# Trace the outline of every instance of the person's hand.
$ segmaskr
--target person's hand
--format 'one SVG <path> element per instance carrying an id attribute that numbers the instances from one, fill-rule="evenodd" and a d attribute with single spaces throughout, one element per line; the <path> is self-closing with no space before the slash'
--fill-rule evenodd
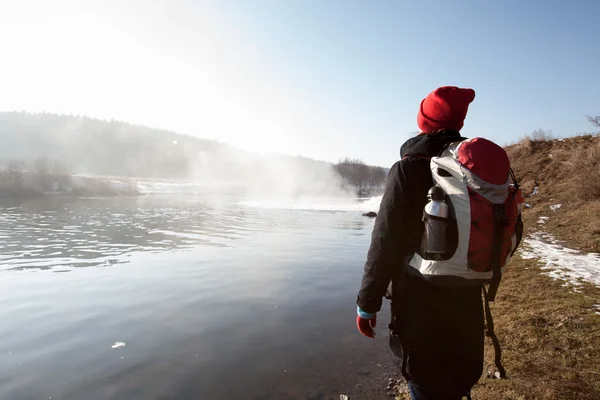
<path id="1" fill-rule="evenodd" d="M 374 329 L 376 326 L 376 318 L 377 320 L 376 314 L 375 316 L 369 319 L 365 319 L 360 317 L 361 316 L 357 316 L 357 326 L 360 333 L 369 338 L 375 338 L 375 333 Z"/>
<path id="2" fill-rule="evenodd" d="M 366 337 L 371 338 L 375 338 L 375 333 L 374 328 L 376 327 L 377 319 L 377 315 L 364 312 L 359 307 L 356 321 L 359 332 Z"/>

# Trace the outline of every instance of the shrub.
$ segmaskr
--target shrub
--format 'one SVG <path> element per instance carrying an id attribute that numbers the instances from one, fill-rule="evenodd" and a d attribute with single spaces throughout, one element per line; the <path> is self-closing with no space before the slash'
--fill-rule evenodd
<path id="1" fill-rule="evenodd" d="M 545 142 L 550 141 L 554 139 L 554 134 L 550 131 L 545 131 L 541 129 L 537 129 L 532 132 L 530 136 L 530 140 L 534 142 Z"/>
<path id="2" fill-rule="evenodd" d="M 548 143 L 554 140 L 554 136 L 551 131 L 545 131 L 541 129 L 537 129 L 530 134 L 525 136 L 521 138 L 518 142 L 511 146 L 511 152 L 514 152 L 515 155 L 525 155 L 534 154 L 542 148 Z"/>
<path id="3" fill-rule="evenodd" d="M 596 140 L 589 146 L 582 146 L 573 151 L 572 157 L 569 163 L 571 168 L 571 172 L 573 176 L 574 191 L 582 201 L 595 200 L 600 199 L 600 179 L 597 178 L 600 176 L 600 140 Z"/>

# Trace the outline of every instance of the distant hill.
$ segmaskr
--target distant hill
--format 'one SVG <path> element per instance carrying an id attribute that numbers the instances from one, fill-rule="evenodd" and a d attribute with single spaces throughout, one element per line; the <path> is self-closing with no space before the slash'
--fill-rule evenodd
<path id="1" fill-rule="evenodd" d="M 288 195 L 316 192 L 321 194 L 336 191 L 343 187 L 376 189 L 382 186 L 387 171 L 381 168 L 365 166 L 358 160 L 353 160 L 364 166 L 359 170 L 340 166 L 336 169 L 333 164 L 302 157 L 282 156 L 274 155 L 263 157 L 214 141 L 117 121 L 107 121 L 83 117 L 38 113 L 0 112 L 0 164 L 6 165 L 13 160 L 31 161 L 40 157 L 61 161 L 71 173 L 132 177 L 191 180 L 203 183 L 227 182 L 242 183 L 259 191 L 281 191 Z"/>
<path id="2" fill-rule="evenodd" d="M 204 153 L 217 153 L 226 150 L 230 158 L 241 160 L 249 154 L 214 141 L 187 136 L 168 131 L 150 128 L 116 121 L 104 121 L 91 118 L 48 114 L 10 113 L 0 113 L 0 162 L 12 159 L 21 159 L 28 160 L 42 156 L 60 159 L 76 172 L 96 174 L 172 178 L 183 178 L 188 177 L 197 158 L 201 158 Z M 216 171 L 233 162 L 224 161 L 214 166 Z"/>

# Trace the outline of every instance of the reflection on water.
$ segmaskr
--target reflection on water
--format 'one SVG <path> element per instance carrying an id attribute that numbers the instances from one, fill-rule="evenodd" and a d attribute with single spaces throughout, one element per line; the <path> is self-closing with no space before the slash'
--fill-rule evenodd
<path id="1" fill-rule="evenodd" d="M 277 227 L 281 230 L 301 234 L 313 234 L 315 229 L 334 228 L 362 230 L 365 223 L 362 219 L 348 220 L 344 218 L 332 220 L 335 226 L 328 226 L 321 221 L 327 212 L 297 211 L 293 213 L 282 210 L 269 211 L 256 207 L 245 207 L 234 198 L 222 199 L 210 198 L 204 203 L 196 199 L 170 199 L 166 205 L 164 198 L 155 199 L 122 198 L 117 200 L 99 199 L 69 201 L 54 199 L 54 204 L 49 207 L 47 203 L 37 202 L 15 207 L 5 207 L 0 213 L 0 268 L 9 269 L 37 268 L 44 269 L 55 267 L 107 266 L 128 262 L 126 254 L 138 251 L 155 252 L 199 246 L 232 246 L 231 241 L 262 231 L 267 231 Z"/>
<path id="2" fill-rule="evenodd" d="M 0 367 L 0 398 L 104 399 L 108 398 L 305 399 L 309 390 L 337 398 L 344 385 L 354 385 L 355 365 L 368 347 L 354 329 L 355 298 L 372 225 L 360 212 L 265 208 L 230 197 L 147 197 L 137 198 L 65 200 L 57 199 L 0 206 Z M 110 347 L 119 340 L 127 344 L 118 350 Z"/>

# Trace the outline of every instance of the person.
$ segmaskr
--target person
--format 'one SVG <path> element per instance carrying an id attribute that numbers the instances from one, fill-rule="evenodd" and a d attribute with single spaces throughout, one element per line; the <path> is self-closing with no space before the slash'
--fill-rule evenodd
<path id="1" fill-rule="evenodd" d="M 468 397 L 470 390 L 479 379 L 483 371 L 485 326 L 481 287 L 445 287 L 434 285 L 408 271 L 406 264 L 419 247 L 424 233 L 423 210 L 427 202 L 427 194 L 433 183 L 429 159 L 438 155 L 447 144 L 465 139 L 460 133 L 470 105 L 475 97 L 474 89 L 445 86 L 436 89 L 422 100 L 417 116 L 417 122 L 421 132 L 404 143 L 400 150 L 401 159 L 391 167 L 379 211 L 375 221 L 360 288 L 357 298 L 357 327 L 364 336 L 374 338 L 378 313 L 381 309 L 383 298 L 391 296 L 391 308 L 392 320 L 389 326 L 394 334 L 389 336 L 391 349 L 402 361 L 402 371 L 408 383 L 413 400 L 453 400 Z"/>

